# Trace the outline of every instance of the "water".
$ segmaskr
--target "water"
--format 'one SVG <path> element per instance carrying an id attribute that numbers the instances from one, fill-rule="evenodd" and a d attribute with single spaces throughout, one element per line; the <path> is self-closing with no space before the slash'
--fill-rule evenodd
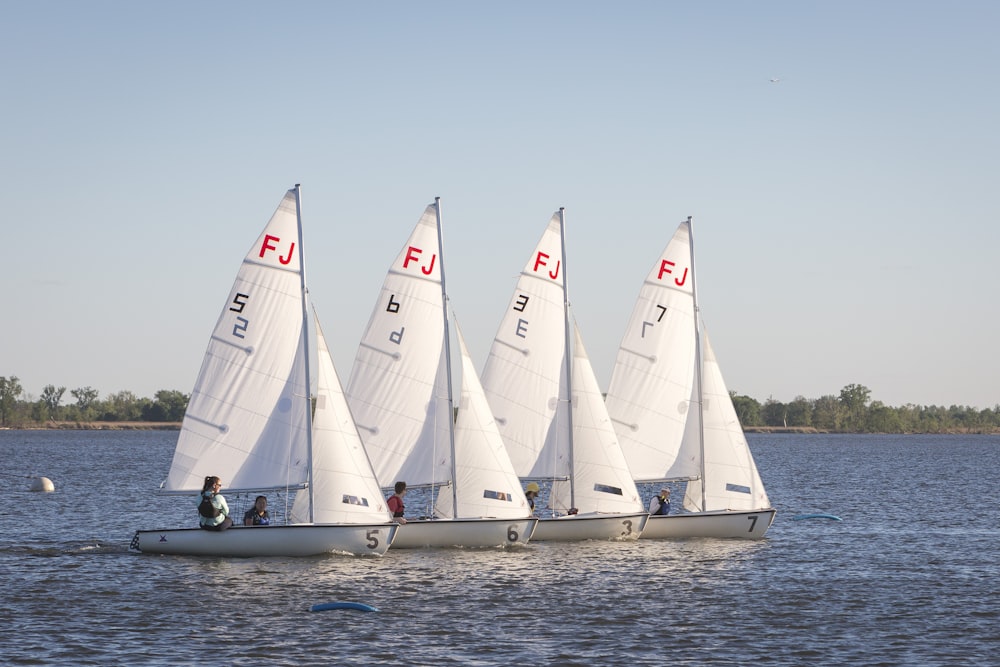
<path id="1" fill-rule="evenodd" d="M 193 500 L 158 497 L 152 493 L 167 472 L 176 432 L 0 432 L 0 459 L 7 465 L 0 481 L 7 503 L 0 508 L 1 664 L 162 665 L 205 663 L 232 665 L 331 665 L 407 664 L 438 665 L 733 665 L 996 665 L 1000 660 L 1000 597 L 997 593 L 1000 515 L 993 481 L 1000 462 L 1000 436 L 894 436 L 750 435 L 751 446 L 778 516 L 764 541 L 691 540 L 626 543 L 533 543 L 522 549 L 390 551 L 382 558 L 335 556 L 300 559 L 214 559 L 150 556 L 127 551 L 133 531 L 195 521 Z M 308 611 L 313 604 L 337 600 L 362 601 L 382 611 Z M 57 487 L 53 494 L 28 493 L 29 475 L 49 476 Z M 844 521 L 791 519 L 809 512 L 832 512 Z"/>

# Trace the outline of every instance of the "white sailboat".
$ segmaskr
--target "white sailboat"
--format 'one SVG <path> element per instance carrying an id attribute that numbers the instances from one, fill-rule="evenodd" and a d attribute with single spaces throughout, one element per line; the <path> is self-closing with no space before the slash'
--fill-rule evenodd
<path id="1" fill-rule="evenodd" d="M 682 513 L 651 516 L 641 538 L 699 537 L 763 538 L 775 515 L 758 472 L 700 317 L 695 276 L 692 224 L 690 219 L 683 221 L 645 279 L 620 346 L 606 400 L 607 408 L 616 428 L 631 471 L 639 482 L 687 481 Z"/>
<path id="2" fill-rule="evenodd" d="M 220 476 L 226 483 L 225 492 L 285 492 L 296 489 L 290 524 L 261 527 L 235 526 L 219 533 L 196 527 L 137 531 L 131 547 L 145 553 L 217 556 L 308 556 L 337 552 L 380 555 L 388 549 L 396 530 L 350 415 L 337 375 L 318 324 L 310 328 L 303 260 L 299 186 L 290 189 L 243 262 L 212 335 L 183 422 L 164 491 L 173 494 L 199 494 L 206 476 Z M 310 338 L 316 329 L 318 368 L 315 423 L 311 406 L 312 363 Z"/>
<path id="3" fill-rule="evenodd" d="M 637 539 L 648 519 L 609 418 L 577 326 L 571 326 L 568 305 L 564 236 L 564 213 L 561 208 L 552 218 L 522 273 L 493 343 L 483 375 L 484 388 L 516 471 L 524 479 L 553 480 L 548 504 L 554 516 L 541 518 L 532 540 Z"/>
<path id="4" fill-rule="evenodd" d="M 455 422 L 447 299 L 440 218 L 440 199 L 427 207 L 408 240 L 390 268 L 356 356 L 346 394 L 378 478 L 386 485 L 402 479 L 411 488 L 425 486 L 435 495 L 434 519 L 407 518 L 395 537 L 392 548 L 443 547 L 486 547 L 527 543 L 536 524 L 488 408 L 460 332 L 456 327 L 462 351 L 462 402 Z"/>

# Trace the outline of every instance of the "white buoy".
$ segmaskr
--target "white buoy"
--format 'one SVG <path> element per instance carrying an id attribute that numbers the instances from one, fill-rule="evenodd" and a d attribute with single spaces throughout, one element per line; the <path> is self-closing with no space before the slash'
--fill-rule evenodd
<path id="1" fill-rule="evenodd" d="M 55 490 L 53 482 L 48 477 L 37 477 L 32 480 L 30 489 L 31 491 L 46 492 L 52 492 Z"/>

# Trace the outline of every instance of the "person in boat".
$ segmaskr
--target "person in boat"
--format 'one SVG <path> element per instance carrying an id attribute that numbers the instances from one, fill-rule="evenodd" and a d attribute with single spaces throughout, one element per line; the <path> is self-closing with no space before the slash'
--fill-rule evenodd
<path id="1" fill-rule="evenodd" d="M 394 486 L 394 494 L 387 498 L 387 505 L 390 512 L 392 512 L 393 518 L 396 523 L 403 524 L 407 523 L 404 517 L 405 506 L 403 501 L 403 497 L 407 491 L 405 481 L 397 481 Z"/>
<path id="2" fill-rule="evenodd" d="M 535 482 L 529 482 L 525 489 L 525 496 L 533 514 L 535 510 L 535 502 L 540 491 L 539 485 Z"/>
<path id="3" fill-rule="evenodd" d="M 651 498 L 648 511 L 650 515 L 666 515 L 670 513 L 670 496 L 671 492 L 669 488 L 662 488 L 659 493 L 659 494 Z"/>
<path id="4" fill-rule="evenodd" d="M 270 517 L 267 508 L 267 498 L 263 494 L 256 497 L 254 505 L 244 513 L 243 526 L 264 526 L 269 525 Z"/>
<path id="5" fill-rule="evenodd" d="M 216 476 L 206 476 L 199 500 L 199 524 L 202 529 L 214 531 L 224 531 L 233 525 L 228 504 L 224 496 L 219 492 L 222 486 L 220 478 Z M 206 506 L 203 501 L 208 501 Z"/>

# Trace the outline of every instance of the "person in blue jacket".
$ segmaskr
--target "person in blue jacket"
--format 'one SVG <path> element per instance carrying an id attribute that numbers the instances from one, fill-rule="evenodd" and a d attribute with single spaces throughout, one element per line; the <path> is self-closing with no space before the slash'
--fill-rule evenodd
<path id="1" fill-rule="evenodd" d="M 263 494 L 256 497 L 254 505 L 244 513 L 244 526 L 269 526 L 270 518 L 267 508 L 267 498 Z"/>
<path id="2" fill-rule="evenodd" d="M 224 496 L 219 492 L 222 486 L 220 478 L 216 476 L 206 476 L 199 500 L 199 524 L 202 529 L 214 531 L 224 531 L 233 525 L 228 504 Z"/>
<path id="3" fill-rule="evenodd" d="M 650 515 L 666 515 L 670 513 L 670 495 L 671 493 L 669 488 L 662 488 L 659 494 L 651 499 L 648 511 Z"/>

